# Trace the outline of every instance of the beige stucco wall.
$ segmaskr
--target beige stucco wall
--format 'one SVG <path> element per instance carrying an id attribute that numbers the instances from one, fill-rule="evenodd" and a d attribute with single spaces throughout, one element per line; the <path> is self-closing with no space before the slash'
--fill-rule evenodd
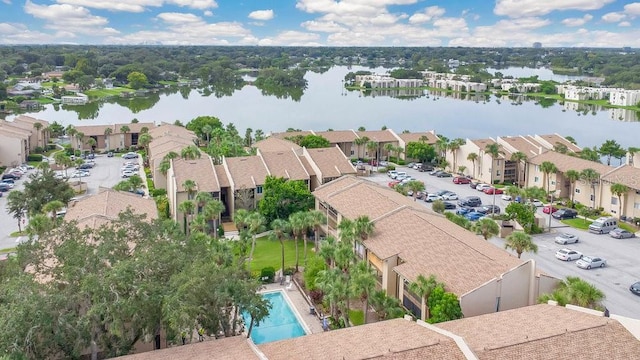
<path id="1" fill-rule="evenodd" d="M 605 212 L 608 212 L 617 217 L 624 215 L 628 217 L 640 217 L 640 191 L 636 191 L 635 189 L 631 189 L 626 195 L 622 196 L 622 212 L 619 213 L 618 197 L 612 193 L 610 188 L 611 184 L 607 182 L 603 182 L 601 187 L 600 204 L 604 209 Z"/>
<path id="2" fill-rule="evenodd" d="M 24 140 L 20 139 L 21 138 L 7 136 L 0 134 L 0 166 L 15 166 L 21 164 L 26 161 L 25 147 Z"/>
<path id="3" fill-rule="evenodd" d="M 386 292 L 388 296 L 396 297 L 398 296 L 397 285 L 397 276 L 393 269 L 397 264 L 398 259 L 396 255 L 382 261 L 382 270 L 383 274 L 382 281 L 382 289 Z"/>
<path id="4" fill-rule="evenodd" d="M 500 290 L 500 305 L 499 310 L 501 311 L 513 309 L 525 306 L 532 305 L 531 299 L 535 298 L 532 293 L 535 289 L 535 282 L 533 274 L 534 268 L 531 261 L 525 263 L 503 275 L 500 282 L 501 285 Z"/>
<path id="5" fill-rule="evenodd" d="M 475 316 L 485 314 L 496 312 L 496 305 L 497 297 L 500 292 L 500 285 L 497 279 L 494 278 L 481 286 L 465 294 L 460 297 L 460 303 L 461 309 L 465 317 Z"/>

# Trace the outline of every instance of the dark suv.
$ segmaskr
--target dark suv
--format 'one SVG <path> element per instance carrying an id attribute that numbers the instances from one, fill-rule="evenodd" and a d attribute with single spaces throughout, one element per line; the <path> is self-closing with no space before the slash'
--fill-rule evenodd
<path id="1" fill-rule="evenodd" d="M 420 172 L 430 172 L 434 170 L 434 167 L 432 165 L 424 164 L 417 170 Z"/>
<path id="2" fill-rule="evenodd" d="M 576 218 L 578 214 L 576 210 L 567 208 L 565 209 L 560 209 L 552 213 L 552 217 L 559 220 L 566 219 L 571 219 Z"/>
<path id="3" fill-rule="evenodd" d="M 475 196 L 470 196 L 465 198 L 458 201 L 458 205 L 462 207 L 478 207 L 482 205 L 481 199 L 479 197 Z"/>

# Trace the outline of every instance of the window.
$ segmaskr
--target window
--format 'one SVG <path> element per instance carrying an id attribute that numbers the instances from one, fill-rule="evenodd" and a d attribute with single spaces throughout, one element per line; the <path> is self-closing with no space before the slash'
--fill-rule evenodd
<path id="1" fill-rule="evenodd" d="M 556 183 L 556 181 L 551 181 L 551 185 L 555 185 Z"/>
<path id="2" fill-rule="evenodd" d="M 575 193 L 580 193 L 581 192 L 579 188 L 576 188 L 575 191 Z"/>
<path id="3" fill-rule="evenodd" d="M 613 205 L 617 205 L 618 203 L 618 198 L 616 197 L 612 197 L 611 200 L 611 204 Z"/>
<path id="4" fill-rule="evenodd" d="M 534 177 L 534 181 L 535 183 L 539 182 L 539 177 L 535 176 L 537 177 Z"/>
<path id="5" fill-rule="evenodd" d="M 353 156 L 355 154 L 353 149 L 350 150 L 350 155 Z"/>
<path id="6" fill-rule="evenodd" d="M 594 195 L 590 195 L 590 201 L 594 201 Z"/>
<path id="7" fill-rule="evenodd" d="M 262 194 L 263 190 L 263 187 L 262 186 L 258 186 L 256 187 L 256 191 L 258 194 Z"/>

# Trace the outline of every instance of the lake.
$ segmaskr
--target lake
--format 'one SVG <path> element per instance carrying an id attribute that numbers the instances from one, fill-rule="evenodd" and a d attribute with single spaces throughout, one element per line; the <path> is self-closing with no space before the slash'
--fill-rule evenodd
<path id="1" fill-rule="evenodd" d="M 264 95 L 256 87 L 248 85 L 228 96 L 204 95 L 194 89 L 184 88 L 169 93 L 153 94 L 146 98 L 113 100 L 113 103 L 94 103 L 82 106 L 46 105 L 42 111 L 30 115 L 52 122 L 56 121 L 64 125 L 83 125 L 117 123 L 127 123 L 135 118 L 142 122 L 173 122 L 178 119 L 184 123 L 200 115 L 216 116 L 224 123 L 233 123 L 242 134 L 246 128 L 261 129 L 266 133 L 284 131 L 288 128 L 320 130 L 335 129 L 356 129 L 361 126 L 373 130 L 386 126 L 400 132 L 407 130 L 414 132 L 434 129 L 437 133 L 453 138 L 481 138 L 511 135 L 556 133 L 573 136 L 581 146 L 601 145 L 606 139 L 615 139 L 624 147 L 639 146 L 640 123 L 636 111 L 615 109 L 609 110 L 573 103 L 560 104 L 551 100 L 499 99 L 493 95 L 486 99 L 462 100 L 422 91 L 413 91 L 400 97 L 397 90 L 386 93 L 365 93 L 344 90 L 341 80 L 348 71 L 371 70 L 361 67 L 336 66 L 321 74 L 307 72 L 308 87 L 299 101 Z M 383 74 L 387 69 L 380 68 L 372 70 Z"/>

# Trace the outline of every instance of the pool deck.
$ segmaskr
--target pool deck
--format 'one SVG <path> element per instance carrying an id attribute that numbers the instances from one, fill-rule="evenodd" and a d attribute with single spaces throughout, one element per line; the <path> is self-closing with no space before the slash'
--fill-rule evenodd
<path id="1" fill-rule="evenodd" d="M 286 285 L 274 284 L 269 284 L 264 286 L 263 292 L 267 292 L 281 290 L 289 298 L 290 302 L 294 307 L 294 311 L 297 312 L 298 317 L 304 321 L 308 329 L 313 333 L 319 333 L 323 332 L 321 320 L 315 315 L 311 315 L 309 311 L 309 305 L 302 294 L 294 284 L 289 291 Z"/>

